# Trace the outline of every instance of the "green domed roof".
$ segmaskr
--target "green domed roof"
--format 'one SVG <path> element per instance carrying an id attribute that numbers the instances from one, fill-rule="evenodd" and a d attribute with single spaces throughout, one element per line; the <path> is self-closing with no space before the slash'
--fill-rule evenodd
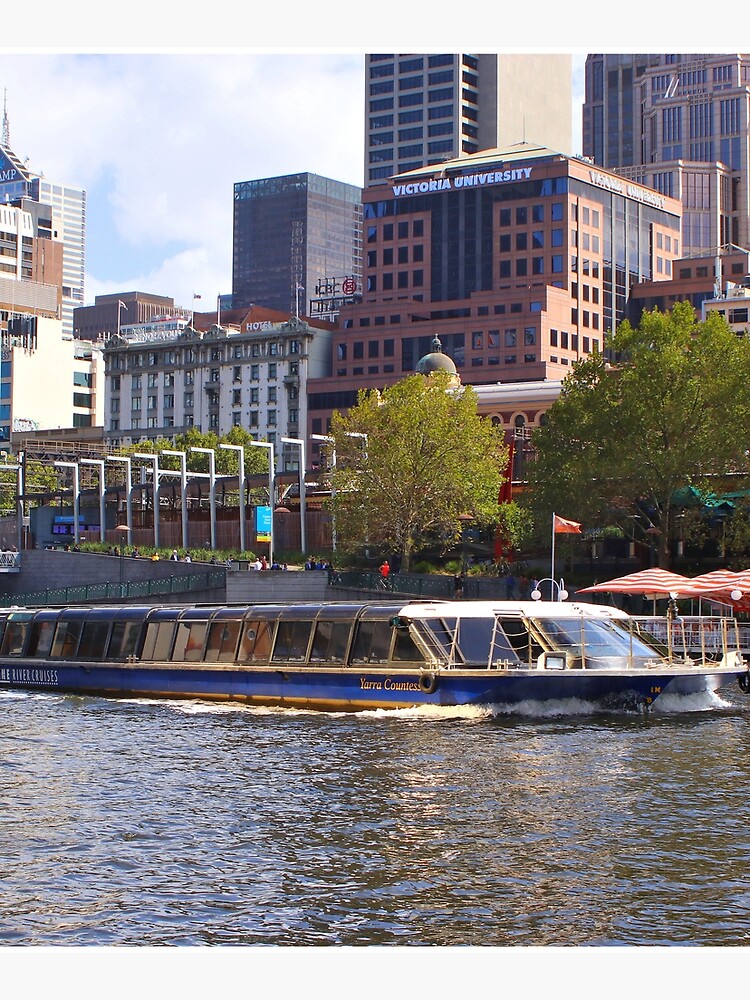
<path id="1" fill-rule="evenodd" d="M 428 375 L 436 371 L 446 371 L 452 374 L 457 374 L 457 369 L 452 359 L 445 354 L 442 349 L 442 344 L 436 335 L 432 343 L 432 352 L 422 357 L 416 365 L 415 372 L 419 374 Z"/>

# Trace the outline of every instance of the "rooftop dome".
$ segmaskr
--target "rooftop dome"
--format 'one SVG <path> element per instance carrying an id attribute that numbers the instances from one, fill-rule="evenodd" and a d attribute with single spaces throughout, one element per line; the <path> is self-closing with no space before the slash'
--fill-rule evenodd
<path id="1" fill-rule="evenodd" d="M 421 358 L 417 364 L 415 370 L 416 373 L 428 376 L 437 371 L 445 371 L 457 377 L 457 369 L 452 359 L 443 352 L 441 341 L 436 334 L 432 342 L 432 352 Z"/>

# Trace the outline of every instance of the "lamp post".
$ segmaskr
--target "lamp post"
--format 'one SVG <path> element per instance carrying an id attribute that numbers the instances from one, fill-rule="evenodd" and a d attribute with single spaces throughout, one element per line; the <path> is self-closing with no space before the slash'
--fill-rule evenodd
<path id="1" fill-rule="evenodd" d="M 468 525 L 474 520 L 473 516 L 467 513 L 465 513 L 458 516 L 458 519 L 461 523 L 462 545 L 462 574 L 465 578 L 467 571 L 467 541 Z"/>
<path id="2" fill-rule="evenodd" d="M 274 492 L 275 458 L 274 445 L 272 442 L 250 441 L 251 446 L 264 448 L 269 451 L 269 471 L 268 490 L 269 496 L 268 501 L 271 512 L 269 542 L 269 565 L 273 565 L 274 529 L 273 523 L 274 507 Z"/>
<path id="3" fill-rule="evenodd" d="M 104 459 L 79 459 L 81 465 L 89 465 L 98 467 L 99 471 L 99 499 L 100 521 L 100 542 L 104 544 L 106 536 L 106 513 L 105 492 Z"/>
<path id="4" fill-rule="evenodd" d="M 5 463 L 0 466 L 0 471 L 12 471 L 16 472 L 16 494 L 18 551 L 20 553 L 23 547 L 23 520 L 24 516 L 23 499 L 23 460 L 17 464 L 13 463 Z"/>
<path id="5" fill-rule="evenodd" d="M 73 470 L 73 509 L 74 531 L 74 544 L 77 546 L 79 542 L 79 514 L 80 506 L 79 483 L 79 467 L 77 462 L 54 461 L 54 465 L 58 468 L 69 468 Z"/>
<path id="6" fill-rule="evenodd" d="M 336 455 L 335 440 L 331 435 L 311 434 L 311 439 L 317 441 L 325 442 L 332 445 L 330 464 L 331 472 L 335 474 L 336 466 Z M 332 516 L 332 549 L 335 553 L 337 540 L 336 531 L 335 508 L 335 489 L 332 481 L 331 488 L 331 498 L 334 503 L 334 510 Z"/>
<path id="7" fill-rule="evenodd" d="M 210 520 L 210 546 L 213 551 L 216 547 L 216 509 L 215 486 L 215 450 L 203 447 L 191 447 L 190 451 L 196 453 L 203 453 L 208 455 L 209 465 L 209 471 L 207 475 L 209 480 L 209 498 Z M 194 475 L 206 477 L 206 474 L 194 473 Z"/>
<path id="8" fill-rule="evenodd" d="M 305 469 L 306 465 L 305 452 L 305 443 L 303 439 L 286 437 L 280 438 L 283 443 L 296 445 L 300 448 L 299 471 L 300 509 L 300 541 L 302 554 L 305 554 L 307 550 L 306 541 L 306 507 L 305 484 Z"/>
<path id="9" fill-rule="evenodd" d="M 536 601 L 540 600 L 542 596 L 540 586 L 543 582 L 549 582 L 551 585 L 551 598 L 555 593 L 554 588 L 557 588 L 557 601 L 561 602 L 567 599 L 568 593 L 565 589 L 564 580 L 561 578 L 559 582 L 551 578 L 544 578 L 537 581 L 537 585 L 530 595 L 532 599 Z"/>
<path id="10" fill-rule="evenodd" d="M 120 598 L 124 597 L 124 556 L 125 536 L 130 536 L 130 528 L 128 524 L 118 524 L 115 529 L 119 536 L 119 570 L 120 592 Z"/>
<path id="11" fill-rule="evenodd" d="M 220 443 L 219 448 L 226 450 L 231 450 L 238 453 L 238 462 L 239 466 L 238 473 L 239 497 L 239 530 L 240 552 L 246 551 L 245 526 L 245 453 L 243 445 Z"/>
<path id="12" fill-rule="evenodd" d="M 153 463 L 153 522 L 154 544 L 155 549 L 159 549 L 159 455 L 155 453 L 134 453 L 133 457 L 149 461 Z"/>
<path id="13" fill-rule="evenodd" d="M 187 500 L 187 464 L 186 453 L 183 451 L 164 449 L 161 454 L 180 458 L 180 471 L 161 469 L 161 474 L 176 475 L 180 475 L 181 506 L 182 550 L 188 550 L 188 523 Z"/>
<path id="14" fill-rule="evenodd" d="M 132 539 L 132 505 L 131 488 L 132 484 L 131 475 L 131 458 L 128 456 L 119 456 L 105 455 L 105 461 L 121 463 L 125 466 L 126 508 L 127 543 L 131 545 Z"/>

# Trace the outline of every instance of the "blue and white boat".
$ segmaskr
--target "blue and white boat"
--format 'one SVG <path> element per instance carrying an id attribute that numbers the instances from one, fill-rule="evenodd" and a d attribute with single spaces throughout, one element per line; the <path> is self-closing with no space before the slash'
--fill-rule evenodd
<path id="1" fill-rule="evenodd" d="M 70 692 L 111 697 L 196 698 L 330 711 L 353 711 L 430 706 L 501 706 L 575 699 L 595 709 L 649 709 L 659 698 L 750 687 L 749 675 L 730 620 L 724 620 L 721 643 L 715 641 L 698 655 L 655 640 L 637 621 L 618 609 L 585 603 L 468 601 L 390 602 L 231 606 L 16 608 L 0 611 L 0 687 Z"/>

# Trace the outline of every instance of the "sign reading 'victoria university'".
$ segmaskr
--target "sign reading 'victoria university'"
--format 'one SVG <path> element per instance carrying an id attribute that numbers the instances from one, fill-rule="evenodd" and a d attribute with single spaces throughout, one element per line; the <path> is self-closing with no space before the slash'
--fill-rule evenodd
<path id="1" fill-rule="evenodd" d="M 533 167 L 522 167 L 509 169 L 500 169 L 450 177 L 441 177 L 393 185 L 392 190 L 395 197 L 453 190 L 464 188 L 492 185 L 525 180 L 530 179 Z"/>

